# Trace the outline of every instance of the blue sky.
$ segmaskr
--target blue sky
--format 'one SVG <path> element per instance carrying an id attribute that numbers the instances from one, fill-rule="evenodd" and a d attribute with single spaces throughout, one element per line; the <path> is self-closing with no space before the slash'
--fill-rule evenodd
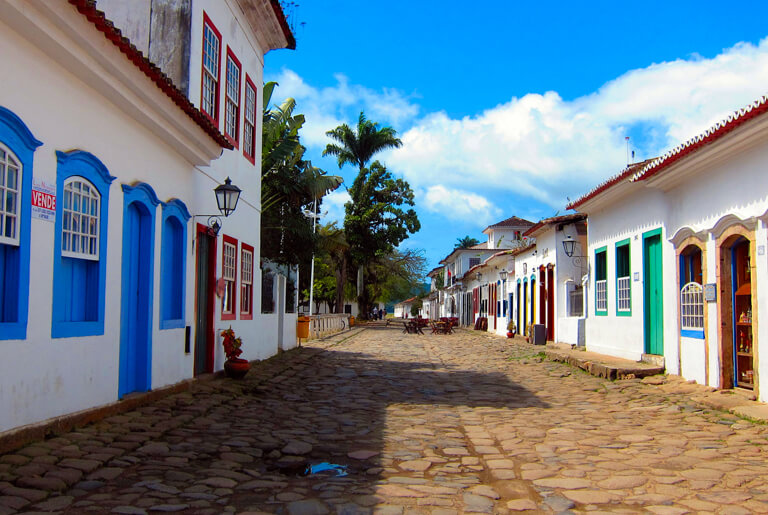
<path id="1" fill-rule="evenodd" d="M 768 30 L 764 23 L 764 2 L 566 2 L 534 3 L 491 1 L 482 3 L 442 1 L 301 1 L 295 11 L 297 51 L 271 51 L 265 58 L 265 79 L 281 83 L 272 99 L 294 98 L 307 119 L 302 138 L 313 164 L 352 182 L 356 171 L 348 166 L 340 172 L 334 160 L 320 157 L 328 140 L 323 133 L 343 122 L 354 124 L 361 109 L 370 119 L 395 128 L 403 140 L 403 148 L 376 156 L 396 175 L 407 179 L 414 190 L 422 229 L 403 245 L 424 249 L 430 268 L 451 251 L 457 238 L 468 234 L 482 240 L 482 228 L 515 214 L 533 221 L 564 211 L 565 204 L 626 166 L 625 136 L 629 136 L 637 160 L 659 155 L 768 92 Z M 327 220 L 343 218 L 344 191 L 326 198 Z"/>

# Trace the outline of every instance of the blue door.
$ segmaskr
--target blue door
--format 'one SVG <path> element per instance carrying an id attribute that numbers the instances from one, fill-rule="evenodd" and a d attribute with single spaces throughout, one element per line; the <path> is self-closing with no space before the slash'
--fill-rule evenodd
<path id="1" fill-rule="evenodd" d="M 151 356 L 153 249 L 154 243 L 153 218 L 145 205 L 140 202 L 131 202 L 126 208 L 124 214 L 123 235 L 122 292 L 119 385 L 118 392 L 120 397 L 132 392 L 148 391 L 151 386 Z"/>

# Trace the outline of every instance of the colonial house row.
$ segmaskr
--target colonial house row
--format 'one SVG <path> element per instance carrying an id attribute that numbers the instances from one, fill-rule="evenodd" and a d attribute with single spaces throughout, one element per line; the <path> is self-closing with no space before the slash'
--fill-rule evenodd
<path id="1" fill-rule="evenodd" d="M 633 165 L 567 206 L 589 216 L 590 289 L 585 343 L 590 350 L 637 360 L 643 358 L 663 362 L 667 370 L 706 385 L 724 389 L 737 387 L 754 390 L 762 402 L 768 400 L 768 388 L 761 387 L 761 379 L 768 377 L 768 360 L 759 359 L 768 349 L 768 297 L 765 285 L 768 281 L 768 180 L 765 172 L 768 165 L 768 98 L 764 97 L 658 158 Z"/>
<path id="2" fill-rule="evenodd" d="M 668 372 L 720 389 L 739 388 L 753 390 L 761 401 L 768 400 L 768 388 L 761 388 L 761 378 L 768 374 L 768 360 L 760 360 L 761 353 L 768 353 L 768 324 L 758 322 L 768 314 L 768 294 L 759 288 L 768 278 L 768 183 L 764 172 L 768 162 L 768 97 L 762 98 L 661 157 L 633 164 L 569 205 L 578 213 L 543 220 L 522 232 L 527 241 L 520 248 L 495 252 L 457 274 L 434 295 L 438 302 L 430 309 L 444 316 L 451 313 L 452 291 L 458 291 L 457 313 L 462 324 L 502 334 L 510 327 L 529 335 L 531 325 L 542 324 L 546 340 L 583 345 L 589 350 L 608 355 L 663 364 Z M 459 260 L 455 251 L 442 261 L 446 278 Z"/>
<path id="3" fill-rule="evenodd" d="M 8 0 L 0 3 L 0 49 L 8 69 L 0 93 L 0 298 L 0 361 L 7 364 L 0 379 L 0 432 L 116 401 L 129 392 L 148 391 L 223 367 L 219 333 L 230 325 L 244 339 L 244 358 L 260 360 L 295 344 L 295 316 L 284 312 L 295 300 L 285 298 L 288 270 L 262 278 L 259 246 L 261 93 L 264 54 L 272 49 L 293 47 L 295 43 L 278 4 L 261 0 L 113 1 L 89 1 Z M 215 193 L 235 192 L 242 189 L 238 203 L 219 207 Z M 131 40 L 115 27 L 125 26 Z"/>
<path id="4" fill-rule="evenodd" d="M 461 280 L 464 295 L 461 323 L 501 335 L 512 333 L 530 335 L 532 325 L 543 325 L 545 341 L 556 341 L 584 345 L 584 282 L 588 269 L 585 257 L 580 255 L 586 247 L 586 216 L 579 214 L 550 217 L 532 225 L 522 232 L 525 243 L 514 249 L 499 251 L 468 270 Z"/>

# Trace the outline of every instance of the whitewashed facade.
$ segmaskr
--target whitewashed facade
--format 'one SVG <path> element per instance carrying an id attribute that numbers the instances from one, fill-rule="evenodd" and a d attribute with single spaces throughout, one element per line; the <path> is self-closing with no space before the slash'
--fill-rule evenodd
<path id="1" fill-rule="evenodd" d="M 552 217 L 541 221 L 525 232 L 525 236 L 535 241 L 535 245 L 521 251 L 516 257 L 517 264 L 513 289 L 520 292 L 514 309 L 521 314 L 515 318 L 516 326 L 525 330 L 529 323 L 543 324 L 546 328 L 546 340 L 584 346 L 584 284 L 588 271 L 588 263 L 585 254 L 587 247 L 585 216 L 577 214 Z M 567 240 L 572 241 L 572 256 L 567 256 L 563 244 Z"/>
<path id="2" fill-rule="evenodd" d="M 761 379 L 768 371 L 768 361 L 759 360 L 761 353 L 768 353 L 768 324 L 759 324 L 768 312 L 768 296 L 764 285 L 768 276 L 768 257 L 765 250 L 768 243 L 768 182 L 765 172 L 768 162 L 768 109 L 765 97 L 701 135 L 657 159 L 634 165 L 570 205 L 589 216 L 590 292 L 588 296 L 587 349 L 631 359 L 663 358 L 667 371 L 719 388 L 741 387 L 754 390 L 762 402 L 768 398 L 768 389 L 761 387 Z"/>
<path id="3" fill-rule="evenodd" d="M 281 327 L 267 316 L 261 316 L 258 229 L 260 189 L 259 170 L 243 156 L 242 147 L 230 150 L 221 125 L 210 123 L 198 112 L 203 10 L 218 14 L 222 31 L 223 44 L 239 48 L 243 69 L 261 86 L 264 53 L 270 49 L 253 36 L 253 27 L 238 25 L 235 6 L 226 1 L 190 2 L 189 101 L 124 40 L 120 39 L 88 1 L 10 0 L 0 3 L 0 51 L 9 70 L 0 89 L 0 152 L 4 184 L 18 180 L 12 191 L 19 204 L 1 212 L 5 229 L 0 237 L 0 275 L 16 277 L 14 281 L 1 280 L 0 360 L 8 364 L 0 378 L 0 432 L 116 401 L 125 393 L 155 389 L 222 367 L 223 360 L 218 331 L 231 325 L 244 340 L 244 358 L 265 358 L 295 343 L 295 322 L 286 317 Z M 198 215 L 218 213 L 213 191 L 228 175 L 243 191 L 237 210 L 224 220 L 210 261 L 212 278 L 223 278 L 224 235 L 237 240 L 233 285 L 222 285 L 236 315 L 230 321 L 221 310 L 223 298 L 212 297 L 204 351 L 196 350 L 196 260 L 201 236 L 197 231 Z M 260 86 L 255 95 L 256 124 L 261 120 Z M 195 354 L 205 357 L 203 369 L 196 369 Z M 271 36 L 290 46 L 283 32 Z M 243 291 L 249 292 L 250 305 L 241 303 Z M 254 146 L 255 162 L 260 162 L 260 145 Z M 246 272 L 243 263 L 254 265 Z"/>

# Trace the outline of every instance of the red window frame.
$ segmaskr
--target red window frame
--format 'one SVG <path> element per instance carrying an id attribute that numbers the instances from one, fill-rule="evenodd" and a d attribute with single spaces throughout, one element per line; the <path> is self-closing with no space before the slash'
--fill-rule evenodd
<path id="1" fill-rule="evenodd" d="M 253 299 L 254 277 L 253 272 L 254 268 L 253 261 L 255 257 L 254 247 L 244 243 L 241 243 L 241 267 L 243 266 L 242 253 L 246 251 L 251 253 L 250 274 L 251 280 L 250 287 L 250 291 L 243 291 L 245 284 L 243 284 L 243 274 L 241 269 L 240 280 L 241 299 L 240 310 L 240 320 L 253 320 Z M 248 300 L 249 311 L 242 311 L 242 302 L 246 297 Z"/>
<path id="2" fill-rule="evenodd" d="M 222 254 L 222 268 L 221 277 L 224 282 L 225 292 L 222 297 L 221 310 L 221 320 L 236 320 L 239 309 L 237 304 L 238 274 L 239 249 L 237 240 L 227 235 L 223 235 Z M 234 260 L 234 276 L 232 280 L 231 290 L 228 290 L 227 280 L 224 277 L 225 255 L 227 244 L 231 244 L 235 247 Z M 231 298 L 231 312 L 225 312 L 226 301 Z"/>
<path id="3" fill-rule="evenodd" d="M 248 74 L 246 73 L 245 85 L 243 97 L 243 154 L 249 162 L 255 165 L 256 133 L 256 114 L 258 99 L 258 90 Z M 252 154 L 248 154 L 246 151 L 247 146 L 246 135 L 246 125 L 249 124 L 246 117 L 246 111 L 248 107 L 247 102 L 247 93 L 249 87 L 254 91 L 254 99 L 252 117 L 253 122 L 252 126 L 251 143 Z"/>
<path id="4" fill-rule="evenodd" d="M 221 73 L 221 71 L 222 36 L 205 11 L 203 13 L 203 26 L 201 59 L 201 98 L 200 109 L 203 114 L 207 117 L 218 127 L 220 107 Z M 209 113 L 203 108 L 204 104 L 205 80 L 205 47 L 206 43 L 205 36 L 205 29 L 207 25 L 219 40 L 217 62 L 217 77 L 214 107 L 214 113 Z"/>
<path id="5" fill-rule="evenodd" d="M 239 148 L 240 136 L 239 138 L 241 124 L 240 120 L 242 103 L 242 67 L 240 62 L 228 44 L 226 53 L 225 70 L 226 82 L 224 92 L 225 92 L 224 115 L 224 132 L 225 136 L 235 148 Z M 230 134 L 227 129 L 227 106 L 229 99 L 228 93 L 229 85 L 229 60 L 231 59 L 237 68 L 238 72 L 237 97 L 237 112 L 235 118 L 234 134 Z"/>

